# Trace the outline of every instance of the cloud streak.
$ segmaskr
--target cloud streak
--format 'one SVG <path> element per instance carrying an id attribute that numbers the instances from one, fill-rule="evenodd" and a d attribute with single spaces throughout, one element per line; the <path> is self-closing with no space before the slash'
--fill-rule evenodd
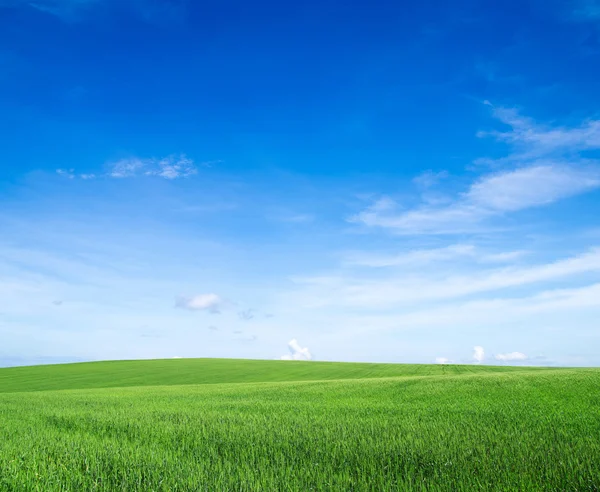
<path id="1" fill-rule="evenodd" d="M 516 267 L 494 268 L 466 274 L 446 275 L 442 277 L 437 276 L 408 275 L 402 272 L 397 273 L 393 272 L 385 278 L 378 276 L 360 276 L 338 275 L 302 278 L 295 278 L 297 284 L 304 286 L 304 290 L 299 292 L 300 300 L 296 303 L 309 307 L 317 307 L 334 305 L 356 308 L 382 308 L 407 305 L 419 302 L 455 299 L 463 297 L 517 287 L 558 280 L 582 274 L 600 272 L 600 248 L 593 248 L 581 254 L 544 264 Z"/>
<path id="2" fill-rule="evenodd" d="M 55 16 L 66 22 L 71 22 L 79 20 L 81 14 L 87 9 L 97 4 L 101 3 L 101 0 L 15 0 L 12 4 L 15 6 L 32 8 Z"/>
<path id="3" fill-rule="evenodd" d="M 81 21 L 89 17 L 93 12 L 93 8 L 97 6 L 107 7 L 116 13 L 125 9 L 147 22 L 157 23 L 172 22 L 179 22 L 185 17 L 187 0 L 4 0 L 4 2 L 0 1 L 0 6 L 20 7 L 33 9 L 56 17 L 67 23 L 71 23 Z"/>
<path id="4" fill-rule="evenodd" d="M 527 355 L 523 353 L 519 352 L 510 352 L 512 353 L 500 354 L 495 355 L 495 359 L 501 361 L 505 362 L 516 361 L 524 361 L 528 359 Z"/>
<path id="5" fill-rule="evenodd" d="M 111 170 L 107 175 L 114 178 L 124 178 L 133 177 L 141 175 L 150 176 L 156 176 L 170 180 L 190 176 L 198 173 L 193 161 L 183 154 L 178 156 L 169 156 L 161 159 L 149 158 L 145 159 L 135 158 L 123 159 L 111 164 Z"/>
<path id="6" fill-rule="evenodd" d="M 380 227 L 402 235 L 437 234 L 452 234 L 477 231 L 491 219 L 530 208 L 545 206 L 564 199 L 600 188 L 600 167 L 597 161 L 581 158 L 581 152 L 600 148 L 600 120 L 589 120 L 574 128 L 543 126 L 511 108 L 494 108 L 494 116 L 502 123 L 509 126 L 511 130 L 479 132 L 478 137 L 490 136 L 510 146 L 511 150 L 508 156 L 500 159 L 478 159 L 476 163 L 511 168 L 483 175 L 470 184 L 466 191 L 458 194 L 447 204 L 436 206 L 426 202 L 407 210 L 402 209 L 398 203 L 389 197 L 383 197 L 364 210 L 350 217 L 348 221 L 370 227 Z"/>
<path id="7" fill-rule="evenodd" d="M 144 158 L 134 157 L 122 159 L 109 163 L 107 172 L 102 174 L 88 173 L 77 174 L 74 169 L 57 169 L 56 173 L 69 179 L 78 178 L 88 180 L 101 177 L 117 179 L 122 179 L 139 177 L 144 176 L 154 176 L 169 180 L 173 180 L 192 176 L 198 173 L 198 169 L 193 160 L 189 158 L 184 154 L 179 155 L 173 155 L 158 159 L 154 158 Z"/>
<path id="8" fill-rule="evenodd" d="M 596 167 L 574 168 L 565 163 L 547 162 L 538 165 L 485 175 L 473 183 L 466 192 L 460 195 L 449 205 L 440 207 L 422 206 L 406 212 L 399 212 L 399 205 L 390 198 L 383 198 L 370 207 L 350 218 L 349 221 L 371 227 L 385 228 L 399 234 L 409 235 L 420 234 L 454 234 L 464 232 L 474 232 L 480 228 L 482 222 L 508 213 L 550 204 L 559 200 L 583 193 L 600 187 L 600 172 Z"/>

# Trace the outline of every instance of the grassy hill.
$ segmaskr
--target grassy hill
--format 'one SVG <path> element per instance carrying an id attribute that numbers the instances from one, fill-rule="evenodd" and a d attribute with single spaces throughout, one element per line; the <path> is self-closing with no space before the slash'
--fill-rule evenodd
<path id="1" fill-rule="evenodd" d="M 174 360 L 112 362 L 0 369 L 0 490 L 165 490 L 249 491 L 324 490 L 470 490 L 600 490 L 600 369 L 539 369 L 474 366 L 433 366 L 178 359 Z"/>
<path id="2" fill-rule="evenodd" d="M 316 362 L 230 359 L 166 359 L 160 360 L 115 361 L 18 367 L 0 369 L 0 392 L 12 392 L 142 386 L 266 382 L 280 382 L 420 376 L 522 371 L 524 368 L 496 366 L 393 364 Z M 527 368 L 528 372 L 547 368 Z"/>

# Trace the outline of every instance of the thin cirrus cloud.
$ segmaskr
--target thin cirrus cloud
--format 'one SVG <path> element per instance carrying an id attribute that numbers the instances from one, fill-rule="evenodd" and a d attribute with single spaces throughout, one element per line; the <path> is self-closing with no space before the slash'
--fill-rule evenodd
<path id="1" fill-rule="evenodd" d="M 35 9 L 45 13 L 50 14 L 68 22 L 72 22 L 80 19 L 81 14 L 86 11 L 89 7 L 102 3 L 102 0 L 19 0 L 13 0 L 10 6 Z"/>
<path id="2" fill-rule="evenodd" d="M 449 177 L 448 171 L 443 171 L 435 172 L 431 170 L 428 170 L 413 178 L 413 183 L 422 188 L 426 189 L 431 187 L 437 184 L 441 181 Z"/>
<path id="3" fill-rule="evenodd" d="M 487 175 L 474 182 L 467 191 L 455 199 L 453 203 L 442 207 L 421 206 L 403 213 L 398 213 L 398 204 L 389 198 L 380 199 L 375 204 L 349 219 L 352 222 L 374 227 L 386 228 L 400 234 L 450 234 L 464 232 L 475 232 L 483 221 L 507 213 L 544 205 L 600 187 L 600 171 L 594 167 L 579 169 L 560 163 L 548 163 L 539 165 Z"/>
<path id="4" fill-rule="evenodd" d="M 474 244 L 463 244 L 459 243 L 437 248 L 421 249 L 415 249 L 395 254 L 384 254 L 373 252 L 358 251 L 346 253 L 343 258 L 343 266 L 380 268 L 391 267 L 419 267 L 433 263 L 466 259 L 475 261 L 479 263 L 506 263 L 514 261 L 527 254 L 527 251 L 519 250 L 494 253 L 481 251 Z"/>
<path id="5" fill-rule="evenodd" d="M 478 159 L 476 163 L 511 168 L 483 175 L 473 182 L 466 191 L 455 196 L 449 203 L 437 206 L 424 202 L 406 211 L 400 209 L 398 203 L 389 197 L 382 197 L 369 207 L 347 219 L 351 222 L 370 227 L 379 227 L 404 235 L 435 234 L 451 234 L 476 231 L 489 220 L 509 213 L 550 204 L 563 199 L 600 188 L 600 167 L 597 161 L 580 157 L 582 151 L 600 149 L 600 120 L 589 120 L 574 128 L 545 126 L 521 115 L 517 110 L 510 108 L 494 108 L 494 115 L 500 122 L 511 127 L 508 131 L 478 132 L 479 137 L 491 137 L 510 146 L 511 151 L 508 156 L 498 159 Z"/>
<path id="6" fill-rule="evenodd" d="M 213 293 L 209 293 L 207 294 L 202 294 L 190 297 L 179 296 L 176 300 L 175 306 L 176 307 L 193 311 L 205 311 L 214 314 L 220 313 L 224 303 L 223 299 L 219 296 Z"/>
<path id="7" fill-rule="evenodd" d="M 507 362 L 524 361 L 528 359 L 528 357 L 526 354 L 519 352 L 510 352 L 512 353 L 499 354 L 495 355 L 495 359 L 500 361 Z"/>
<path id="8" fill-rule="evenodd" d="M 91 16 L 94 12 L 93 8 L 99 6 L 104 8 L 115 9 L 116 12 L 125 9 L 145 21 L 158 22 L 179 21 L 185 16 L 187 0 L 8 0 L 8 6 L 33 9 L 56 17 L 67 23 L 79 22 Z"/>
<path id="9" fill-rule="evenodd" d="M 305 288 L 296 294 L 301 297 L 294 301 L 307 307 L 341 306 L 346 307 L 381 308 L 405 305 L 418 302 L 447 300 L 512 288 L 553 281 L 588 273 L 600 273 L 600 249 L 593 248 L 583 253 L 548 263 L 500 268 L 491 268 L 463 274 L 459 273 L 441 278 L 422 275 L 409 275 L 393 272 L 385 278 L 378 276 L 337 275 L 297 278 L 292 280 Z"/>
<path id="10" fill-rule="evenodd" d="M 70 179 L 80 178 L 86 180 L 102 177 L 119 179 L 132 178 L 142 176 L 154 176 L 170 180 L 188 177 L 197 174 L 198 170 L 193 160 L 189 158 L 184 154 L 179 155 L 173 155 L 158 159 L 156 158 L 141 158 L 135 157 L 122 159 L 108 164 L 108 170 L 105 174 L 85 173 L 77 174 L 74 169 L 56 169 L 57 174 Z"/>
<path id="11" fill-rule="evenodd" d="M 139 175 L 156 176 L 168 179 L 174 179 L 193 175 L 198 173 L 193 161 L 182 154 L 178 156 L 170 156 L 159 159 L 150 158 L 146 159 L 135 158 L 118 161 L 112 165 L 112 171 L 108 174 L 112 177 L 117 178 L 135 177 Z"/>
<path id="12" fill-rule="evenodd" d="M 505 162 L 509 160 L 518 161 L 524 161 L 544 157 L 554 157 L 566 155 L 572 156 L 582 151 L 600 148 L 600 120 L 589 119 L 582 122 L 579 126 L 573 127 L 543 125 L 538 123 L 531 118 L 524 116 L 515 108 L 494 107 L 489 101 L 483 102 L 492 107 L 494 117 L 502 123 L 510 127 L 510 131 L 481 131 L 476 134 L 479 138 L 492 137 L 499 141 L 504 142 L 512 146 L 512 151 L 507 157 L 501 158 L 499 162 Z M 483 159 L 476 162 L 490 162 L 490 159 Z"/>

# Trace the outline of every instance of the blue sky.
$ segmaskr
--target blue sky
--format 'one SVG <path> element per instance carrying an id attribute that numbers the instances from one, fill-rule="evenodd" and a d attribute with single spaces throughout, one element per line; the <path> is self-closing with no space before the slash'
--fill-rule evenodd
<path id="1" fill-rule="evenodd" d="M 320 360 L 600 366 L 600 29 L 600 2 L 593 0 L 479 2 L 474 0 L 407 2 L 191 2 L 176 0 L 0 0 L 0 365 L 103 359 L 189 357 L 293 358 Z"/>

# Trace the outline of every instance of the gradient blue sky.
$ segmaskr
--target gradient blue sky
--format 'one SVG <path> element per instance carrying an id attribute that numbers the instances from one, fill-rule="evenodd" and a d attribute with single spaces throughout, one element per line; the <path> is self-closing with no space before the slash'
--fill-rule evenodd
<path id="1" fill-rule="evenodd" d="M 573 365 L 600 365 L 600 2 L 592 0 L 482 2 L 477 0 L 400 2 L 264 2 L 157 0 L 0 0 L 0 365 L 103 359 L 180 357 L 309 358 L 317 360 Z"/>

